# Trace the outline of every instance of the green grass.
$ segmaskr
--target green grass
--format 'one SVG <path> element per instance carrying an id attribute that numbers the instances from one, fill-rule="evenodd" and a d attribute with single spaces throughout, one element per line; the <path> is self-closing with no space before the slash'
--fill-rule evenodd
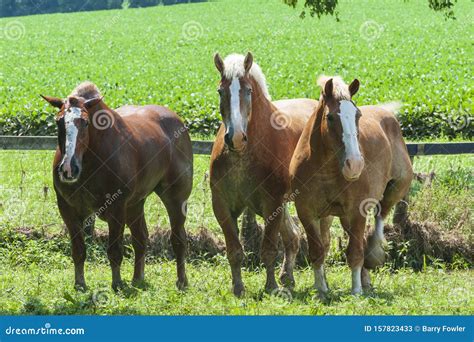
<path id="1" fill-rule="evenodd" d="M 359 298 L 350 295 L 350 272 L 347 266 L 335 260 L 336 249 L 335 238 L 328 261 L 328 280 L 332 290 L 329 303 L 318 302 L 312 289 L 312 272 L 309 268 L 299 269 L 296 274 L 297 286 L 289 301 L 282 296 L 270 296 L 263 293 L 265 271 L 259 270 L 243 272 L 248 294 L 242 299 L 233 298 L 230 287 L 230 269 L 224 255 L 206 261 L 189 260 L 188 268 L 191 287 L 183 294 L 175 289 L 175 262 L 149 256 L 146 267 L 147 284 L 145 289 L 129 288 L 115 295 L 110 288 L 111 276 L 105 250 L 97 245 L 89 245 L 86 273 L 89 289 L 86 293 L 76 293 L 73 289 L 73 268 L 67 236 L 59 235 L 52 239 L 34 240 L 16 236 L 14 230 L 19 227 L 28 227 L 38 232 L 59 233 L 64 228 L 57 209 L 51 184 L 50 169 L 53 155 L 52 151 L 0 151 L 0 292 L 0 314 L 280 314 L 471 314 L 474 310 L 474 272 L 462 261 L 455 270 L 450 270 L 441 259 L 417 273 L 407 267 L 394 271 L 390 263 L 373 275 L 374 292 Z M 413 184 L 410 211 L 425 218 L 439 222 L 443 230 L 452 230 L 466 208 L 474 208 L 474 199 L 472 195 L 474 158 L 470 156 L 453 156 L 449 157 L 421 157 L 415 159 L 415 171 L 422 172 L 437 171 L 434 187 L 440 194 L 430 202 L 431 208 L 425 205 L 427 193 L 432 190 Z M 212 213 L 208 180 L 204 175 L 208 171 L 209 156 L 195 156 L 195 184 L 189 206 L 189 218 L 186 228 L 190 233 L 204 226 L 222 239 L 222 234 Z M 149 229 L 169 226 L 163 205 L 154 196 L 150 196 L 146 205 L 146 213 Z M 128 257 L 124 259 L 123 276 L 129 284 L 132 274 L 132 259 Z M 470 217 L 462 227 L 463 235 L 472 237 L 473 223 Z M 333 237 L 343 235 L 338 223 L 332 226 Z M 104 222 L 98 222 L 99 229 L 106 229 Z M 44 194 L 45 186 L 49 189 L 46 198 Z"/>
<path id="2" fill-rule="evenodd" d="M 411 138 L 449 136 L 472 137 L 472 121 L 473 28 L 471 24 L 474 8 L 469 1 L 459 0 L 456 6 L 457 20 L 445 20 L 443 15 L 430 10 L 425 1 L 344 1 L 339 5 L 340 23 L 331 17 L 300 20 L 299 12 L 285 5 L 280 0 L 266 1 L 224 1 L 175 6 L 65 14 L 38 15 L 29 17 L 0 19 L 0 29 L 15 20 L 24 27 L 24 34 L 17 42 L 0 38 L 0 55 L 2 62 L 0 83 L 0 134 L 54 134 L 55 129 L 52 117 L 53 110 L 37 94 L 65 97 L 81 81 L 88 79 L 96 83 L 104 93 L 106 102 L 113 107 L 131 103 L 138 104 L 156 103 L 169 106 L 185 118 L 192 128 L 206 134 L 211 131 L 207 125 L 219 121 L 217 88 L 219 78 L 211 57 L 218 50 L 222 55 L 252 51 L 267 77 L 274 99 L 298 97 L 317 98 L 319 92 L 315 84 L 316 74 L 339 74 L 349 81 L 357 76 L 363 84 L 356 100 L 359 105 L 398 100 L 406 103 L 401 118 L 405 134 Z"/>
<path id="3" fill-rule="evenodd" d="M 430 268 L 419 274 L 407 269 L 393 274 L 385 269 L 379 271 L 372 277 L 376 289 L 370 294 L 355 298 L 350 293 L 350 270 L 345 266 L 335 266 L 328 268 L 328 282 L 332 289 L 329 303 L 323 303 L 318 300 L 312 286 L 312 270 L 304 269 L 296 272 L 297 286 L 293 293 L 270 296 L 263 292 L 265 272 L 243 272 L 247 290 L 245 297 L 239 300 L 233 296 L 230 287 L 230 273 L 227 261 L 223 256 L 211 262 L 191 263 L 188 267 L 190 286 L 186 292 L 179 292 L 175 286 L 175 264 L 170 261 L 148 263 L 146 269 L 147 285 L 145 289 L 129 287 L 116 295 L 110 287 L 110 271 L 107 265 L 98 263 L 88 264 L 86 268 L 86 278 L 90 290 L 84 293 L 78 293 L 72 288 L 73 270 L 66 257 L 60 256 L 40 264 L 11 268 L 3 263 L 0 267 L 0 314 L 166 314 L 185 315 L 222 314 L 226 315 L 299 314 L 307 315 L 344 314 L 368 315 L 381 314 L 472 314 L 474 307 L 474 275 L 472 270 L 451 272 Z M 130 260 L 126 260 L 122 268 L 125 280 L 130 281 L 134 267 Z"/>

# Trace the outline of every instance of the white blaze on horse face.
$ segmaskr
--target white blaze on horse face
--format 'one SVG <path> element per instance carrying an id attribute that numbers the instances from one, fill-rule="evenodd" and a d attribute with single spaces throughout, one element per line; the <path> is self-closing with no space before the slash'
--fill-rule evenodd
<path id="1" fill-rule="evenodd" d="M 242 117 L 240 109 L 240 82 L 238 77 L 234 77 L 231 83 L 230 88 L 231 122 L 232 127 L 233 125 L 234 134 L 243 132 Z"/>
<path id="2" fill-rule="evenodd" d="M 345 147 L 346 159 L 352 159 L 361 160 L 362 158 L 359 146 L 357 135 L 356 118 L 357 110 L 354 104 L 350 101 L 346 100 L 342 100 L 340 103 L 340 112 L 339 114 L 341 121 L 343 131 L 342 138 Z"/>
<path id="3" fill-rule="evenodd" d="M 65 112 L 64 117 L 65 127 L 66 133 L 65 150 L 65 154 L 63 160 L 63 168 L 65 172 L 67 172 L 68 177 L 71 177 L 71 160 L 74 155 L 77 141 L 78 130 L 74 122 L 76 118 L 77 119 L 81 117 L 81 109 L 77 107 L 71 107 Z"/>

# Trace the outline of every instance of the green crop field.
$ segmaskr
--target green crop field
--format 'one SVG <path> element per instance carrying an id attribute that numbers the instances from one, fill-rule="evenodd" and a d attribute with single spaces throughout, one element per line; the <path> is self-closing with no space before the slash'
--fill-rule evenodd
<path id="1" fill-rule="evenodd" d="M 249 1 L 225 1 L 140 9 L 116 10 L 85 13 L 43 15 L 0 19 L 0 27 L 4 31 L 0 41 L 0 134 L 54 134 L 53 112 L 37 94 L 65 97 L 80 82 L 88 79 L 96 83 L 105 95 L 106 102 L 111 106 L 154 103 L 167 105 L 184 117 L 194 133 L 211 134 L 219 119 L 216 89 L 219 76 L 213 64 L 213 54 L 218 51 L 223 55 L 251 51 L 266 75 L 273 98 L 318 97 L 315 79 L 318 74 L 338 74 L 349 80 L 357 77 L 363 86 L 356 100 L 360 105 L 397 100 L 405 104 L 400 117 L 406 136 L 414 139 L 432 137 L 472 137 L 473 85 L 473 7 L 471 1 L 459 0 L 455 8 L 457 20 L 446 20 L 442 15 L 429 9 L 426 1 L 340 1 L 340 23 L 331 17 L 300 20 L 300 10 L 288 7 L 279 0 L 267 1 Z"/>

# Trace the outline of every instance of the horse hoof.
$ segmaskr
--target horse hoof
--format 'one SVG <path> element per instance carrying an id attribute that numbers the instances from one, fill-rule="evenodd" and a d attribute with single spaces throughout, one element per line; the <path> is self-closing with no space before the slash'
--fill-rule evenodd
<path id="1" fill-rule="evenodd" d="M 275 293 L 273 292 L 279 289 L 279 288 L 277 284 L 276 285 L 276 281 L 275 283 L 267 283 L 265 286 L 265 292 L 270 294 Z"/>
<path id="2" fill-rule="evenodd" d="M 245 292 L 245 288 L 243 284 L 244 283 L 237 283 L 239 284 L 234 284 L 232 290 L 234 295 L 239 298 L 243 296 Z"/>
<path id="3" fill-rule="evenodd" d="M 183 278 L 185 279 L 183 280 L 178 279 L 176 282 L 176 287 L 177 287 L 179 291 L 185 291 L 188 287 L 188 282 L 187 278 Z"/>
<path id="4" fill-rule="evenodd" d="M 112 289 L 116 292 L 117 292 L 122 289 L 124 288 L 124 283 L 121 281 L 117 281 L 119 282 L 113 282 L 112 285 Z"/>
<path id="5" fill-rule="evenodd" d="M 352 295 L 357 297 L 362 295 L 363 293 L 362 288 L 355 288 L 357 289 L 352 289 Z"/>
<path id="6" fill-rule="evenodd" d="M 146 285 L 145 281 L 142 277 L 142 279 L 132 279 L 132 283 L 131 281 L 132 286 L 137 288 L 144 289 L 145 289 Z"/>
<path id="7" fill-rule="evenodd" d="M 289 289 L 293 289 L 295 286 L 295 281 L 293 275 L 285 272 L 280 275 L 280 279 L 282 286 Z"/>

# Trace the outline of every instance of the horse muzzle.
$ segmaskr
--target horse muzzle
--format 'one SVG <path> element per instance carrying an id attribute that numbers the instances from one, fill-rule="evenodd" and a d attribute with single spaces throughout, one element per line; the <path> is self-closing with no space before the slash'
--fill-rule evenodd
<path id="1" fill-rule="evenodd" d="M 66 158 L 62 161 L 58 168 L 58 172 L 60 180 L 65 183 L 72 183 L 76 182 L 79 178 L 81 172 L 81 168 L 76 158 L 72 157 L 70 161 L 67 161 Z"/>
<path id="2" fill-rule="evenodd" d="M 342 170 L 342 173 L 344 177 L 347 181 L 354 181 L 358 180 L 363 169 L 365 165 L 364 159 L 362 158 L 349 158 L 345 160 Z"/>
<path id="3" fill-rule="evenodd" d="M 229 147 L 230 150 L 238 151 L 242 151 L 245 147 L 247 143 L 247 137 L 245 133 L 243 132 L 236 132 L 232 134 L 231 135 L 229 132 L 225 134 L 224 139 L 225 144 Z"/>

